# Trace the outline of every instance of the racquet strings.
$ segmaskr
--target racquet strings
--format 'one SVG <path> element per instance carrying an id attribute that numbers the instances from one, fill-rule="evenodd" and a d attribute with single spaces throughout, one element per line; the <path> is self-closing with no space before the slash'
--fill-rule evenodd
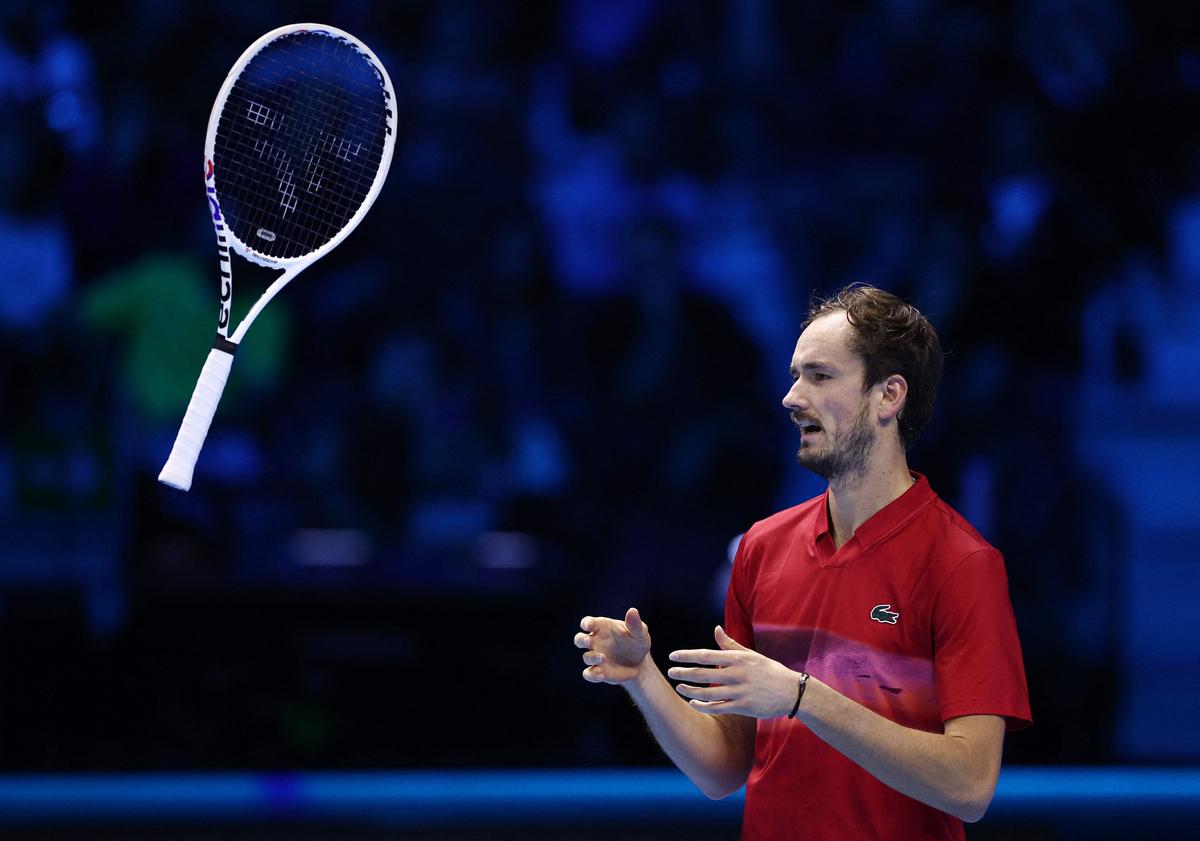
<path id="1" fill-rule="evenodd" d="M 307 31 L 286 34 L 266 44 L 247 64 L 231 88 L 221 111 L 215 135 L 214 162 L 216 191 L 227 226 L 242 243 L 269 258 L 286 259 L 310 254 L 334 238 L 347 225 L 370 193 L 384 155 L 389 104 L 381 77 L 371 59 L 350 43 L 330 33 Z"/>

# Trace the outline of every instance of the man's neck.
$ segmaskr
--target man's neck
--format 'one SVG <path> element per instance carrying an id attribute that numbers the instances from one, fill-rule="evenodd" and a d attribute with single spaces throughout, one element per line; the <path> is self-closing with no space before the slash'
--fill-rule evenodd
<path id="1" fill-rule="evenodd" d="M 864 475 L 837 479 L 830 482 L 828 498 L 830 525 L 836 547 L 840 548 L 852 538 L 859 527 L 873 515 L 907 491 L 915 481 L 909 470 L 903 450 L 898 450 L 880 464 L 874 464 Z"/>

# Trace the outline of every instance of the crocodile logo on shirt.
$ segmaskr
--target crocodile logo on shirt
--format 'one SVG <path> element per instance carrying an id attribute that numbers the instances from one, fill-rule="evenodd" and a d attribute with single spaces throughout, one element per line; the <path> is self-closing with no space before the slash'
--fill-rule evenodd
<path id="1" fill-rule="evenodd" d="M 878 622 L 888 624 L 897 624 L 900 614 L 891 610 L 892 604 L 879 604 L 872 608 L 870 614 L 871 619 Z"/>

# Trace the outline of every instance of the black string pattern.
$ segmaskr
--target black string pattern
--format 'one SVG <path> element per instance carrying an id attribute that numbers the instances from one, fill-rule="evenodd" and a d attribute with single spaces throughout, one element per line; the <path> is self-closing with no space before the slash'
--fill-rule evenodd
<path id="1" fill-rule="evenodd" d="M 391 103 L 375 64 L 354 45 L 330 33 L 309 31 L 286 34 L 266 44 L 248 63 L 231 88 L 219 118 L 215 138 L 214 173 L 219 202 L 228 227 L 240 241 L 256 251 L 273 258 L 294 258 L 313 252 L 337 235 L 355 214 L 369 192 L 382 162 Z"/>

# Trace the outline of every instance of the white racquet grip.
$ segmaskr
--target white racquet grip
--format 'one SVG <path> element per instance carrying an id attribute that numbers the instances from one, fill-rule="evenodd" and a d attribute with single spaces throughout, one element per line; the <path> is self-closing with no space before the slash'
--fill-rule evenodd
<path id="1" fill-rule="evenodd" d="M 186 492 L 190 489 L 194 468 L 225 386 L 233 361 L 233 352 L 214 347 L 207 358 L 190 401 L 172 450 L 164 467 L 158 477 L 160 482 Z"/>

